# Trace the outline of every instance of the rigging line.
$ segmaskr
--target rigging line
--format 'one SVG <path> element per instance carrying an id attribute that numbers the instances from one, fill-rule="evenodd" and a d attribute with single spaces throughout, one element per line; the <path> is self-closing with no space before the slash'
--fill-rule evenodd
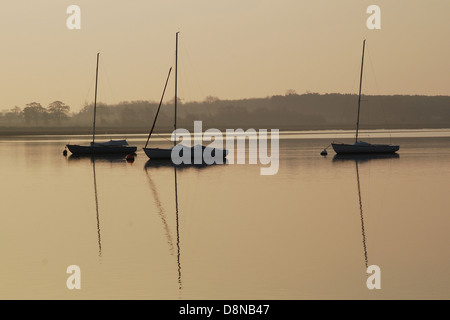
<path id="1" fill-rule="evenodd" d="M 87 92 L 84 100 L 84 104 L 85 106 L 89 105 L 88 101 L 88 96 L 91 96 L 92 92 L 92 88 L 93 88 L 96 76 L 95 74 L 95 72 L 92 76 L 90 85 L 89 86 L 87 90 Z"/>
<path id="2" fill-rule="evenodd" d="M 181 99 L 186 101 L 186 97 L 187 93 L 191 92 L 191 91 L 189 87 L 189 81 L 186 81 L 186 70 L 185 63 L 183 58 L 179 58 L 178 63 L 179 67 L 179 73 L 178 71 L 179 77 L 178 85 L 179 87 L 179 91 L 177 92 L 182 93 L 178 95 L 179 103 Z M 181 68 L 182 72 L 180 72 Z"/>
<path id="3" fill-rule="evenodd" d="M 182 39 L 181 42 L 184 52 L 182 60 L 183 64 L 185 60 L 190 68 L 189 70 L 193 72 L 189 72 L 189 74 L 192 74 L 194 78 L 195 82 L 202 97 L 205 97 L 205 94 L 200 82 L 198 74 L 192 63 L 190 52 L 186 44 L 185 43 L 184 39 Z M 191 97 L 191 101 L 195 101 L 196 100 Z M 187 69 L 185 66 L 185 70 L 187 71 Z M 183 66 L 185 65 L 184 63 Z"/>
<path id="4" fill-rule="evenodd" d="M 363 112 L 362 110 L 361 115 L 361 119 L 364 120 L 359 122 L 365 124 L 366 128 L 366 134 L 368 138 L 370 135 L 370 113 L 369 100 L 369 96 L 367 83 L 367 72 L 362 73 L 363 82 L 362 80 L 361 97 L 361 105 L 362 107 L 364 102 Z M 367 53 L 367 48 L 365 51 L 366 55 Z M 366 60 L 364 55 L 364 59 L 366 63 Z M 367 67 L 364 69 L 367 70 Z"/>
<path id="5" fill-rule="evenodd" d="M 359 86 L 360 74 L 360 70 L 361 66 L 360 62 L 355 57 L 354 61 L 358 61 L 358 62 L 359 63 L 351 63 L 352 68 L 351 69 L 351 75 L 353 75 L 352 85 L 351 85 L 350 89 L 349 94 L 358 94 L 357 89 L 356 90 L 354 89 L 359 87 L 357 87 L 357 83 Z M 353 57 L 352 60 L 353 62 Z"/>
<path id="6" fill-rule="evenodd" d="M 157 111 L 155 117 L 154 121 L 144 148 L 146 148 L 149 142 L 151 136 L 154 129 L 159 112 L 164 98 L 164 96 L 167 86 L 172 68 L 171 66 L 169 70 L 169 71 L 165 84 L 161 98 Z"/>
<path id="7" fill-rule="evenodd" d="M 74 124 L 77 125 L 82 121 L 80 118 L 80 113 L 84 108 L 89 106 L 88 97 L 89 96 L 91 96 L 92 92 L 92 88 L 93 88 L 96 76 L 94 72 L 92 75 L 91 81 L 87 89 L 86 90 L 86 94 L 84 100 L 84 102 L 80 103 L 82 106 L 80 110 L 76 113 Z M 91 130 L 90 128 L 88 133 L 89 135 L 93 132 L 89 131 Z"/>
<path id="8" fill-rule="evenodd" d="M 106 83 L 106 85 L 108 89 L 107 91 L 103 90 L 102 91 L 102 99 L 105 101 L 108 99 L 104 93 L 108 94 L 106 95 L 111 95 L 112 99 L 112 101 L 118 102 L 118 101 L 114 95 L 115 90 L 112 90 L 111 80 L 110 79 L 108 71 L 108 65 L 107 60 L 105 64 L 105 59 L 103 58 L 101 73 L 102 77 L 105 80 L 102 82 Z"/>
<path id="9" fill-rule="evenodd" d="M 172 140 L 165 137 L 160 134 L 156 133 L 153 134 L 161 138 L 162 139 L 163 139 L 169 142 L 174 142 Z"/>
<path id="10" fill-rule="evenodd" d="M 156 136 L 157 136 L 162 139 L 169 142 L 174 142 L 169 138 L 167 138 L 162 135 L 166 135 L 168 134 L 170 137 L 171 135 L 170 133 L 157 133 L 155 132 L 151 135 Z"/>
<path id="11" fill-rule="evenodd" d="M 372 72 L 372 77 L 375 84 L 376 89 L 378 96 L 380 93 L 380 92 L 376 76 L 375 74 L 375 70 L 371 54 L 370 50 L 368 50 L 367 50 L 369 62 L 371 66 Z M 370 47 L 368 48 L 370 49 Z"/>
<path id="12" fill-rule="evenodd" d="M 343 94 L 343 98 L 344 97 L 348 95 L 351 97 L 356 93 L 354 93 L 354 89 L 356 86 L 357 81 L 358 83 L 359 78 L 359 74 L 358 69 L 359 71 L 360 65 L 358 64 L 352 64 L 354 63 L 350 64 L 353 66 L 351 74 L 353 75 L 352 86 L 351 84 L 350 90 L 347 94 Z M 347 112 L 345 108 L 341 108 L 339 118 L 339 123 L 340 121 L 341 125 L 345 125 L 345 116 L 346 112 Z"/>
<path id="13" fill-rule="evenodd" d="M 177 52 L 175 49 L 174 54 L 172 60 L 172 64 L 170 65 L 175 66 L 177 67 Z M 173 97 L 173 101 L 175 102 L 175 94 Z M 174 86 L 176 81 L 178 81 L 174 79 L 174 82 L 173 84 Z M 177 76 L 178 78 L 178 75 Z M 178 87 L 178 84 L 177 85 Z M 178 88 L 177 89 L 178 91 Z"/>
<path id="14" fill-rule="evenodd" d="M 372 99 L 367 98 L 367 119 L 368 127 L 369 129 L 373 128 L 371 127 L 373 123 L 371 113 L 373 111 L 372 109 L 374 98 L 372 95 Z M 374 69 L 373 64 L 371 59 L 370 50 L 367 50 L 368 54 L 368 57 L 372 72 L 368 72 L 371 73 L 373 78 L 375 77 L 374 73 Z M 369 83 L 369 79 L 367 79 L 365 84 Z M 376 80 L 375 82 L 375 83 L 377 87 Z M 366 78 L 369 78 L 367 75 Z M 367 91 L 369 94 L 368 88 Z"/>
<path id="15" fill-rule="evenodd" d="M 388 121 L 386 120 L 388 119 L 385 108 L 381 102 L 381 94 L 376 75 L 375 70 L 376 70 L 374 66 L 373 60 L 371 54 L 369 50 L 368 55 L 370 64 L 372 72 L 372 77 L 375 84 L 376 91 L 377 97 L 377 105 L 376 103 L 377 108 L 381 110 L 384 123 L 385 127 L 389 132 L 389 136 L 390 142 L 392 139 L 392 134 L 390 129 L 391 127 Z"/>

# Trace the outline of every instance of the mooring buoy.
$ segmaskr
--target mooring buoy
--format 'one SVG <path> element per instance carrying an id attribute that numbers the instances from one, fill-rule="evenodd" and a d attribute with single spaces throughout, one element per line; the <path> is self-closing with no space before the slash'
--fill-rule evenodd
<path id="1" fill-rule="evenodd" d="M 126 160 L 129 164 L 130 163 L 134 162 L 135 159 L 134 155 L 130 154 L 126 156 Z"/>

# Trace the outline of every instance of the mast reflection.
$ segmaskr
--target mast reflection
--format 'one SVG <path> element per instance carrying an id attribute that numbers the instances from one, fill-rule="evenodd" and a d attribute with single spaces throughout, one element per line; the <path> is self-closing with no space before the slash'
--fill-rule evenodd
<path id="1" fill-rule="evenodd" d="M 178 275 L 177 279 L 179 290 L 183 289 L 181 256 L 181 243 L 180 220 L 180 213 L 178 201 L 178 183 L 177 176 L 179 170 L 202 170 L 208 168 L 210 170 L 218 164 L 209 165 L 204 163 L 200 164 L 184 164 L 176 165 L 170 160 L 157 160 L 153 159 L 147 161 L 144 167 L 150 187 L 152 191 L 155 204 L 158 210 L 158 214 L 162 222 L 171 254 L 172 256 L 176 246 L 177 268 Z M 174 189 L 175 211 L 176 238 L 175 245 L 172 238 L 166 213 L 166 211 L 159 198 L 157 190 L 154 183 L 151 178 L 149 171 L 163 169 L 171 169 L 172 167 L 174 171 Z"/>
<path id="2" fill-rule="evenodd" d="M 176 226 L 177 242 L 176 240 L 177 246 L 177 255 L 178 275 L 178 281 L 180 291 L 182 289 L 181 268 L 181 251 L 180 242 L 179 221 L 179 211 L 178 207 L 177 176 L 177 168 L 178 167 L 174 166 L 174 174 L 175 184 L 174 182 L 175 188 L 175 198 L 176 218 Z"/>
<path id="3" fill-rule="evenodd" d="M 160 162 L 158 161 L 156 166 L 154 166 L 154 162 L 152 162 L 152 166 L 149 165 L 149 161 L 145 166 L 146 173 L 154 198 L 155 203 L 158 209 L 158 214 L 161 220 L 169 246 L 169 250 L 171 255 L 173 255 L 175 246 L 172 238 L 168 221 L 165 210 L 161 202 L 155 185 L 152 180 L 148 169 L 151 167 L 173 167 L 171 165 L 165 162 Z M 176 252 L 177 262 L 177 272 L 178 274 L 177 279 L 179 291 L 183 288 L 182 281 L 181 252 L 181 248 L 179 216 L 178 196 L 177 173 L 177 167 L 173 165 L 174 173 L 174 187 L 175 211 L 176 233 L 176 246 L 177 254 Z"/>
<path id="4" fill-rule="evenodd" d="M 98 253 L 99 257 L 102 257 L 101 225 L 100 220 L 100 213 L 98 195 L 97 181 L 96 176 L 96 164 L 99 164 L 104 167 L 106 163 L 114 166 L 132 164 L 133 162 L 128 159 L 125 155 L 76 155 L 72 154 L 67 158 L 69 165 L 86 165 L 89 161 L 92 165 L 93 174 L 94 192 L 94 197 L 95 203 L 97 231 Z"/>
<path id="5" fill-rule="evenodd" d="M 174 247 L 169 224 L 168 225 L 167 216 L 164 207 L 161 202 L 157 190 L 153 181 L 146 167 L 145 170 L 148 182 L 149 182 L 150 188 L 153 194 L 153 198 L 156 206 L 158 210 L 158 214 L 162 222 L 165 233 L 167 240 L 167 242 L 169 246 L 170 254 L 173 255 Z"/>
<path id="6" fill-rule="evenodd" d="M 360 212 L 361 226 L 364 252 L 364 256 L 366 269 L 368 268 L 368 257 L 366 239 L 364 222 L 363 207 L 361 193 L 360 181 L 359 174 L 358 160 L 355 160 L 356 171 L 357 175 L 357 184 L 358 188 L 359 204 Z"/>
<path id="7" fill-rule="evenodd" d="M 98 240 L 99 252 L 99 256 L 100 258 L 102 254 L 101 239 L 100 224 L 99 211 L 98 198 L 97 185 L 96 178 L 95 161 L 95 157 L 91 158 L 93 166 L 94 189 L 95 200 L 96 212 L 97 226 Z"/>
<path id="8" fill-rule="evenodd" d="M 332 158 L 334 163 L 346 161 L 354 161 L 355 163 L 357 183 L 358 194 L 359 206 L 361 225 L 362 241 L 364 254 L 364 262 L 367 271 L 369 264 L 366 232 L 363 207 L 361 188 L 360 178 L 359 171 L 359 163 L 369 162 L 374 160 L 391 159 L 398 159 L 400 154 L 358 154 L 336 155 Z"/>

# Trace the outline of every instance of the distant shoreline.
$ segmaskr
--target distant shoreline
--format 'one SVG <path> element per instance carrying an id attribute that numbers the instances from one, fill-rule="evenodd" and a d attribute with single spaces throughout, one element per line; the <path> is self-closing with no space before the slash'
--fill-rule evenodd
<path id="1" fill-rule="evenodd" d="M 194 121 L 202 120 L 203 131 L 212 128 L 221 130 L 238 128 L 247 129 L 279 129 L 283 131 L 336 130 L 356 130 L 357 96 L 350 94 L 319 94 L 311 93 L 302 95 L 290 94 L 257 99 L 229 100 L 222 100 L 212 97 L 201 102 L 190 102 L 180 103 L 177 118 L 178 128 L 184 128 L 192 132 Z M 450 128 L 450 96 L 397 96 L 365 96 L 360 118 L 361 129 L 389 129 Z M 16 107 L 7 112 L 0 113 L 0 136 L 13 135 L 92 135 L 92 125 L 93 105 L 87 105 L 78 113 L 68 113 L 68 107 L 57 100 L 54 104 L 64 109 L 44 108 L 38 103 L 32 103 L 23 109 Z M 141 134 L 148 133 L 154 120 L 158 104 L 150 101 L 132 101 L 109 105 L 98 105 L 99 111 L 96 126 L 98 134 Z M 167 133 L 173 131 L 174 115 L 171 105 L 165 105 L 158 117 L 155 133 Z"/>
<path id="2" fill-rule="evenodd" d="M 52 135 L 92 135 L 92 128 L 75 127 L 77 128 L 69 127 L 65 128 L 57 127 L 6 127 L 0 128 L 0 137 L 5 136 L 17 136 Z M 354 126 L 298 126 L 268 126 L 264 127 L 260 126 L 247 126 L 221 127 L 214 128 L 225 132 L 226 129 L 241 129 L 246 130 L 251 128 L 256 130 L 263 129 L 271 130 L 272 129 L 278 129 L 281 131 L 305 131 L 328 130 L 355 130 Z M 96 128 L 96 135 L 144 134 L 148 134 L 150 132 L 145 128 L 130 128 L 113 127 L 109 128 Z M 361 130 L 401 130 L 434 129 L 450 129 L 450 125 L 447 127 L 438 126 L 432 127 L 429 126 L 425 127 L 418 125 L 411 125 L 409 126 L 396 127 L 388 128 L 375 126 L 366 128 L 361 128 Z M 161 134 L 165 133 L 171 133 L 174 128 L 160 128 L 154 132 Z M 193 133 L 193 127 L 184 126 L 180 125 L 180 128 L 184 128 Z M 210 128 L 204 127 L 203 130 L 204 131 Z"/>

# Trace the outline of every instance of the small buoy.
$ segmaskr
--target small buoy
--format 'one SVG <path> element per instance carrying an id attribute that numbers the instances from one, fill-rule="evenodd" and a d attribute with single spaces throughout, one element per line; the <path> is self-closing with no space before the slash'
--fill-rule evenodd
<path id="1" fill-rule="evenodd" d="M 67 156 L 67 150 L 64 150 L 63 153 L 64 156 Z"/>
<path id="2" fill-rule="evenodd" d="M 126 156 L 126 161 L 130 163 L 134 162 L 135 158 L 134 155 L 130 154 Z"/>
<path id="3" fill-rule="evenodd" d="M 325 148 L 320 154 L 323 156 L 326 156 L 328 154 Z"/>

